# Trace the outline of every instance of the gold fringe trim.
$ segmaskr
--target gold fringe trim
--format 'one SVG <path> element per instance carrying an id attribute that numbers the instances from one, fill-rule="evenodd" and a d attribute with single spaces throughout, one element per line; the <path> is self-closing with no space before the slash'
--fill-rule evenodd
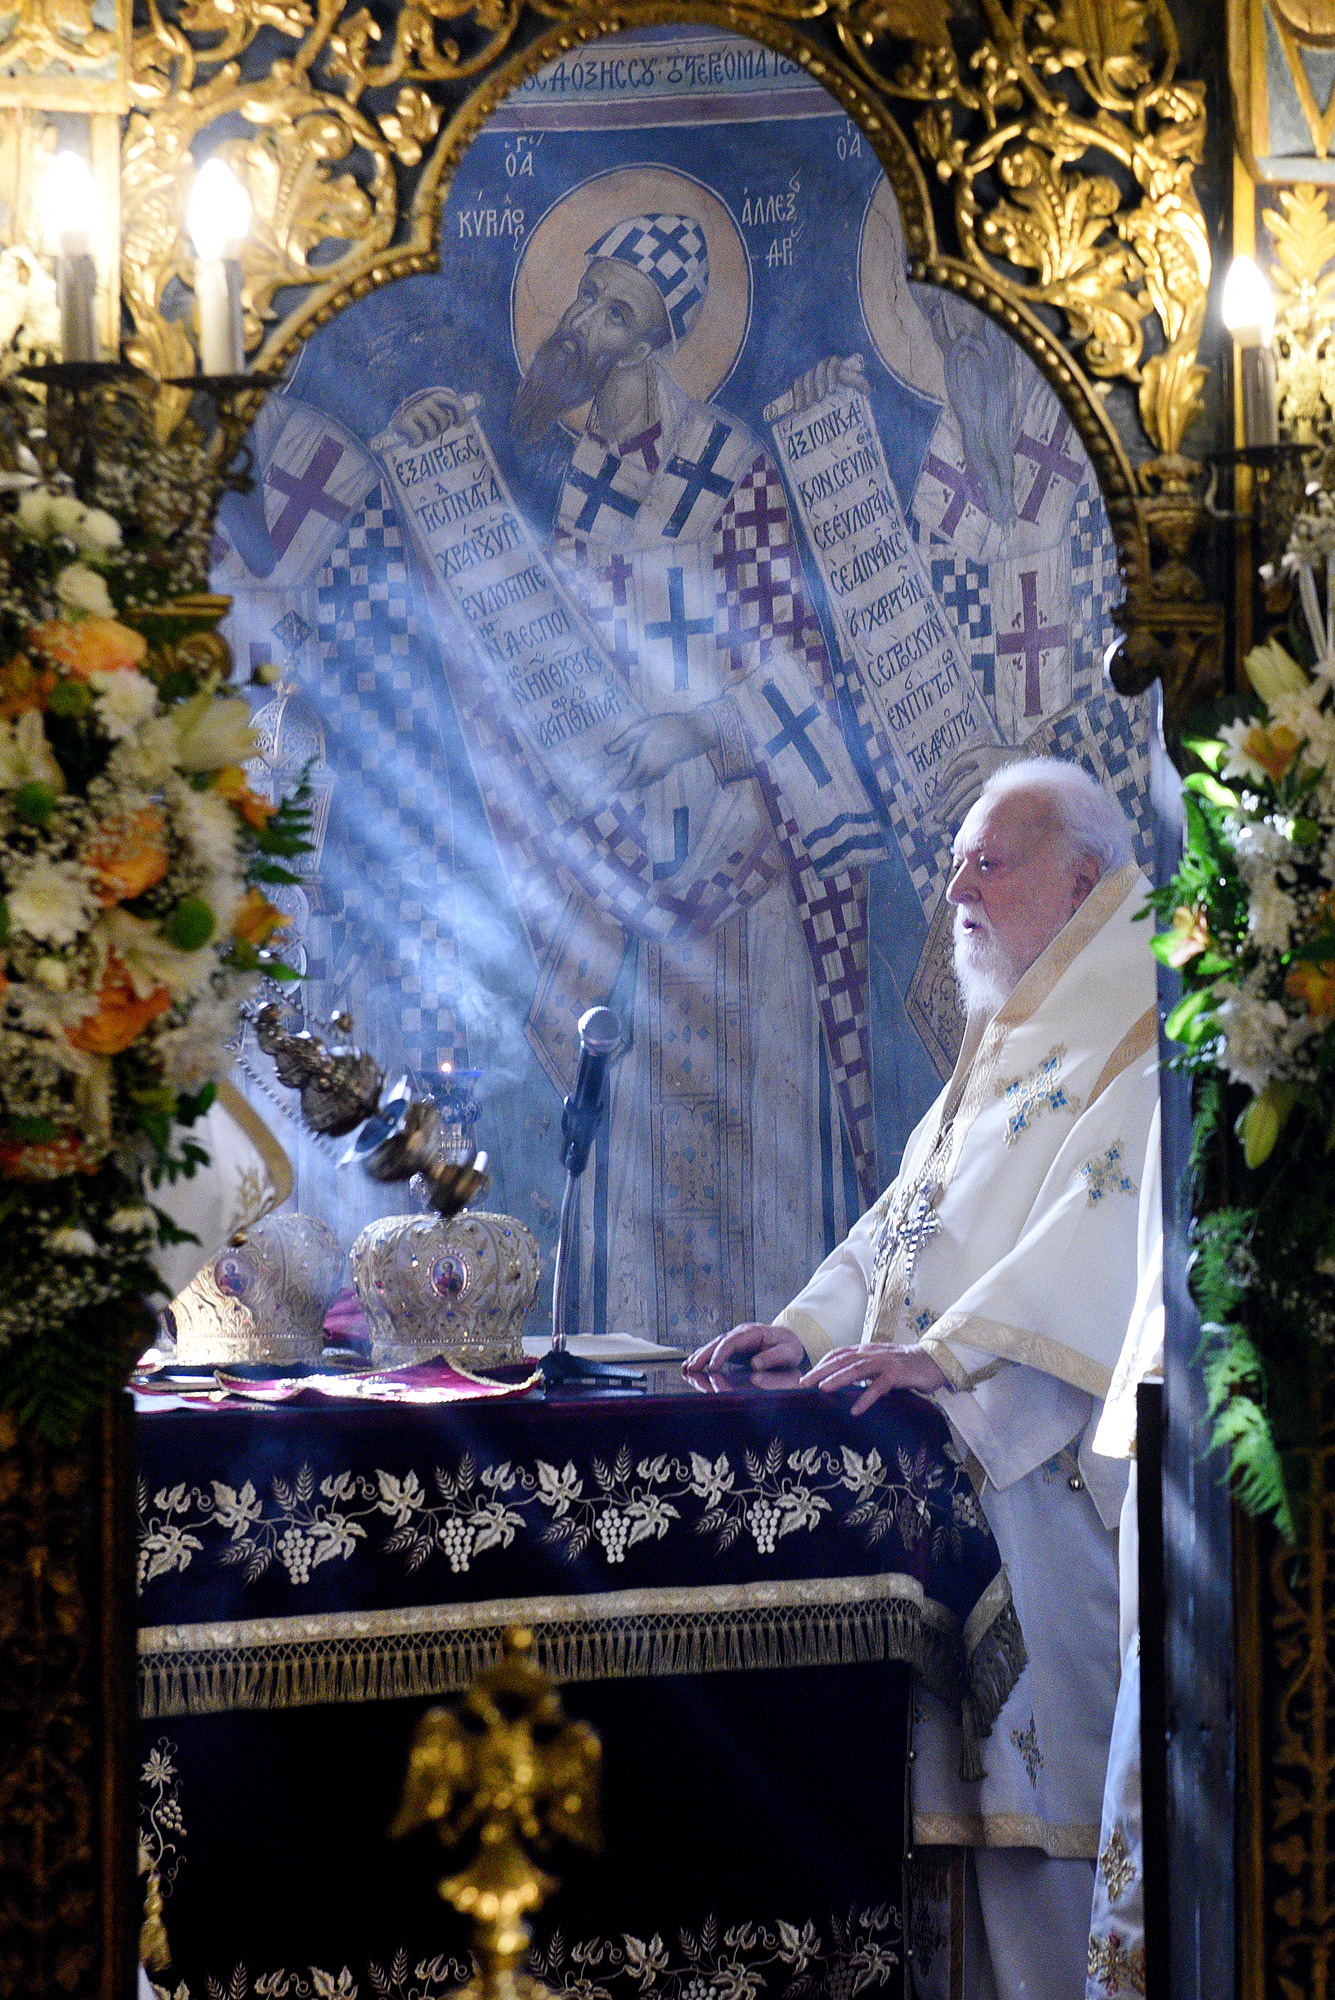
<path id="1" fill-rule="evenodd" d="M 907 1576 L 885 1576 L 616 1592 L 580 1597 L 541 1597 L 321 1616 L 145 1628 L 140 1633 L 140 1713 L 145 1719 L 444 1695 L 463 1689 L 500 1657 L 503 1633 L 516 1624 L 533 1630 L 538 1664 L 558 1682 L 757 1670 L 884 1660 L 910 1664 L 933 1693 L 958 1706 L 974 1671 L 956 1618 Z M 1006 1615 L 1015 1620 L 1004 1572 L 987 1593 L 992 1614 L 974 1649 L 989 1695 L 978 1706 L 992 1714 L 998 1683 L 1015 1658 Z"/>
<path id="2" fill-rule="evenodd" d="M 915 1813 L 913 1817 L 914 1844 L 919 1848 L 936 1846 L 1001 1848 L 1022 1847 L 1038 1849 L 1052 1859 L 1097 1859 L 1100 1828 L 1097 1824 L 1055 1824 L 1031 1815 L 1002 1814 L 970 1815 Z"/>

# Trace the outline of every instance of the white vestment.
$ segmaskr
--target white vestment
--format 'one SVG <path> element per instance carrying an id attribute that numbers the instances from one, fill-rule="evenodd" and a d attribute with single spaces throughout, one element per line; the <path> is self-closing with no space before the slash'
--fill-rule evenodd
<path id="1" fill-rule="evenodd" d="M 1122 1670 L 1106 1777 L 1087 1963 L 1087 2000 L 1111 2000 L 1111 1996 L 1145 1992 L 1144 1898 L 1140 1734 L 1140 1687 L 1137 1498 L 1134 1462 L 1136 1443 L 1136 1388 L 1142 1380 L 1162 1373 L 1164 1331 L 1162 1194 L 1159 1119 L 1151 1127 L 1141 1187 L 1138 1253 L 1139 1280 L 1129 1328 L 1093 1445 L 1096 1453 L 1133 1462 L 1119 1538 Z"/>
<path id="2" fill-rule="evenodd" d="M 960 1779 L 960 1727 L 943 1706 L 920 1689 L 916 1699 L 913 1816 L 917 1844 L 1033 1848 L 1051 1857 L 1092 1859 L 1097 1852 L 1101 1799 L 1118 1674 L 1115 1526 L 1125 1487 L 1125 1469 L 1092 1457 L 1090 1444 L 1136 1294 L 1137 1186 L 1157 1097 L 1155 983 L 1143 879 L 1129 866 L 1104 877 L 991 1020 L 971 1020 L 954 1076 L 908 1142 L 898 1178 L 779 1316 L 813 1357 L 860 1340 L 923 1342 L 950 1379 L 936 1397 L 979 1483 L 981 1501 L 1009 1574 L 1030 1661 L 984 1742 L 982 1782 Z"/>

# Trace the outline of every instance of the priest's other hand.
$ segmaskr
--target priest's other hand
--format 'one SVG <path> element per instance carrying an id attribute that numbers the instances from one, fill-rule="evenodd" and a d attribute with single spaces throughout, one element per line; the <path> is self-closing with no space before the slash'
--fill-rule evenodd
<path id="1" fill-rule="evenodd" d="M 910 1389 L 928 1395 L 946 1384 L 948 1377 L 920 1344 L 904 1345 L 870 1343 L 856 1347 L 838 1347 L 826 1355 L 806 1376 L 804 1386 L 817 1386 L 828 1391 L 866 1384 L 863 1393 L 852 1406 L 851 1415 L 861 1414 L 892 1389 Z"/>
<path id="2" fill-rule="evenodd" d="M 799 1368 L 806 1360 L 805 1351 L 796 1336 L 785 1327 L 755 1323 L 745 1323 L 695 1350 L 684 1363 L 685 1371 L 695 1373 L 718 1369 L 729 1364 L 741 1364 L 749 1354 L 751 1370 L 758 1373 Z"/>

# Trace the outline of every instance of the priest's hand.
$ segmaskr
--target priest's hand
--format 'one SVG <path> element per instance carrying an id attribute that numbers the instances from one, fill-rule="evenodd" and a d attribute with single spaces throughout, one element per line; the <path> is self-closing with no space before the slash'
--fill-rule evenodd
<path id="1" fill-rule="evenodd" d="M 839 1347 L 827 1354 L 805 1377 L 805 1386 L 817 1386 L 828 1391 L 866 1384 L 863 1393 L 852 1406 L 851 1415 L 861 1414 L 892 1389 L 911 1389 L 928 1396 L 947 1383 L 948 1377 L 920 1344 L 902 1345 L 870 1343 L 856 1347 Z"/>
<path id="2" fill-rule="evenodd" d="M 805 1351 L 795 1334 L 781 1326 L 745 1323 L 695 1350 L 683 1365 L 687 1372 L 696 1373 L 719 1369 L 729 1364 L 740 1365 L 749 1355 L 752 1372 L 789 1371 L 801 1367 L 806 1359 Z"/>

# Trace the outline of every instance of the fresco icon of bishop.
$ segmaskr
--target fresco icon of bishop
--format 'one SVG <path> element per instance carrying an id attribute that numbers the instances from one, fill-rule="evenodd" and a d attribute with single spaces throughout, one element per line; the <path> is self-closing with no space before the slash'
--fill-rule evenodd
<path id="1" fill-rule="evenodd" d="M 780 1305 L 893 1174 L 899 1146 L 949 1068 L 959 1033 L 942 899 L 951 834 L 988 769 L 1019 752 L 1077 755 L 1135 811 L 1145 789 L 1144 717 L 1101 685 L 1117 571 L 1096 482 L 1067 415 L 1021 350 L 970 305 L 908 283 L 897 204 L 857 129 L 797 66 L 732 35 L 677 27 L 616 38 L 635 60 L 561 59 L 507 99 L 460 165 L 441 219 L 441 271 L 361 300 L 311 339 L 289 393 L 266 411 L 259 499 L 229 516 L 229 585 L 253 648 L 286 628 L 294 679 L 326 720 L 330 766 L 347 772 L 331 806 L 325 871 L 347 887 L 313 964 L 358 969 L 373 1008 L 398 979 L 404 1062 L 478 1062 L 500 1079 L 489 1149 L 510 1177 L 497 1194 L 550 1241 L 555 1168 L 530 1163 L 573 1072 L 573 1022 L 589 1004 L 612 1004 L 631 1030 L 581 1208 L 580 1324 L 694 1343 Z"/>

